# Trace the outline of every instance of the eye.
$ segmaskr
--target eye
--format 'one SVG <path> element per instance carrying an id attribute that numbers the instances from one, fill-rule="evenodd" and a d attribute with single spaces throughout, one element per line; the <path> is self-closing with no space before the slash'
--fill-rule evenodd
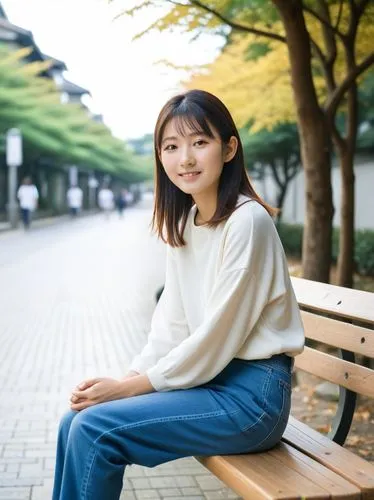
<path id="1" fill-rule="evenodd" d="M 176 149 L 176 146 L 174 144 L 170 144 L 164 147 L 164 151 L 171 151 Z"/>
<path id="2" fill-rule="evenodd" d="M 204 144 L 208 144 L 206 143 L 208 142 L 202 139 L 198 140 L 194 143 L 194 145 L 199 146 L 203 146 Z"/>

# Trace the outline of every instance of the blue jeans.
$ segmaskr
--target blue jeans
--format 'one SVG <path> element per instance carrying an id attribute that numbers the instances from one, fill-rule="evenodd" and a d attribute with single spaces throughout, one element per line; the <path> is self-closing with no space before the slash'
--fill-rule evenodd
<path id="1" fill-rule="evenodd" d="M 165 392 L 156 392 L 140 396 L 99 404 L 77 413 L 70 411 L 61 419 L 58 440 L 53 500 L 118 500 L 121 492 L 125 467 L 131 464 L 138 464 L 149 467 L 187 456 L 221 455 L 263 451 L 276 445 L 281 438 L 286 426 L 290 410 L 291 382 L 291 359 L 285 355 L 279 355 L 267 360 L 249 361 L 235 359 L 217 376 L 210 382 L 195 388 Z"/>
<path id="2" fill-rule="evenodd" d="M 30 225 L 31 221 L 31 211 L 32 210 L 28 209 L 21 208 L 21 215 L 23 224 L 26 229 L 28 229 Z"/>

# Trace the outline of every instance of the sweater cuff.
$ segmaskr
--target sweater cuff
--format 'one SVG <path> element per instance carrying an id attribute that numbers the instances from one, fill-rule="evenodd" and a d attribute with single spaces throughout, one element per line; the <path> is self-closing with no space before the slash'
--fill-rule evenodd
<path id="1" fill-rule="evenodd" d="M 139 373 L 140 374 L 144 374 L 149 365 L 146 363 L 144 361 L 141 357 L 136 357 L 131 363 L 128 369 L 128 371 L 134 371 Z"/>
<path id="2" fill-rule="evenodd" d="M 161 392 L 170 390 L 167 383 L 165 378 L 159 371 L 155 365 L 154 367 L 150 368 L 146 371 L 146 375 L 147 375 L 152 385 L 157 392 Z"/>

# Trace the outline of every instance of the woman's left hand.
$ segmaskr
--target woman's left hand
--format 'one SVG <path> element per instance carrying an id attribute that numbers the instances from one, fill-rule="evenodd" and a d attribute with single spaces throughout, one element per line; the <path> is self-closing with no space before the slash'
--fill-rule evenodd
<path id="1" fill-rule="evenodd" d="M 79 411 L 99 403 L 120 399 L 126 397 L 126 393 L 124 385 L 124 381 L 122 381 L 110 378 L 93 378 L 85 381 L 79 384 L 73 392 L 70 400 L 72 410 Z"/>

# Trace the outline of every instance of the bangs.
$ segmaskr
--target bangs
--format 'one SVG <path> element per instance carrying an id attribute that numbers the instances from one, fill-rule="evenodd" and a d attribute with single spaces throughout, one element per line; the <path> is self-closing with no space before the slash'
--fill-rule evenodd
<path id="1" fill-rule="evenodd" d="M 211 138 L 215 137 L 204 111 L 194 103 L 183 101 L 176 108 L 172 109 L 168 116 L 165 120 L 160 134 L 158 138 L 158 147 L 160 148 L 164 131 L 167 124 L 168 123 L 173 120 L 177 131 L 181 136 L 185 137 L 192 131 L 197 134 L 202 134 Z"/>
<path id="2" fill-rule="evenodd" d="M 195 134 L 203 134 L 212 138 L 215 137 L 204 115 L 200 112 L 201 116 L 196 116 L 191 113 L 177 113 L 173 116 L 176 129 L 179 134 L 184 137 L 192 130 Z"/>

